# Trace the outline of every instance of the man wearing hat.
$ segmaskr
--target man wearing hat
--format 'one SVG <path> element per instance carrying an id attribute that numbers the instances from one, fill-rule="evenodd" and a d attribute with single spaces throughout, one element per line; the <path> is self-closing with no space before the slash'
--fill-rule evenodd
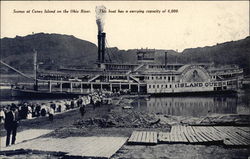
<path id="1" fill-rule="evenodd" d="M 7 132 L 6 145 L 7 146 L 9 146 L 10 140 L 10 136 L 12 133 L 12 139 L 11 144 L 15 144 L 16 137 L 16 133 L 18 125 L 19 119 L 18 114 L 18 110 L 17 112 L 16 107 L 15 105 L 11 105 L 10 110 L 10 111 L 6 113 L 5 117 L 5 121 L 4 126 Z"/>

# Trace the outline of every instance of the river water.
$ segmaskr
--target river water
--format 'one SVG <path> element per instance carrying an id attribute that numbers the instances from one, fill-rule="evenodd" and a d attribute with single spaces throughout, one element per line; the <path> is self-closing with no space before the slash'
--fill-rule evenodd
<path id="1" fill-rule="evenodd" d="M 43 99 L 39 98 L 41 99 L 36 99 L 28 98 L 28 97 L 24 99 L 20 98 L 16 98 L 11 96 L 11 89 L 9 88 L 2 88 L 0 87 L 1 88 L 0 91 L 0 105 L 5 105 L 13 103 L 17 104 L 20 103 L 24 102 L 39 103 L 43 103 L 43 102 L 45 103 L 51 101 L 62 100 L 62 98 L 60 99 L 54 99 L 46 98 L 48 99 L 44 98 Z"/>
<path id="2" fill-rule="evenodd" d="M 177 116 L 181 116 L 198 117 L 205 116 L 213 114 L 250 114 L 250 89 L 241 92 L 234 96 L 230 95 L 219 95 L 206 97 L 202 96 L 182 97 L 151 97 L 147 99 L 139 99 L 133 102 L 132 104 L 135 109 L 142 112 L 148 112 L 160 114 L 172 115 Z"/>
<path id="3" fill-rule="evenodd" d="M 246 89 L 234 96 L 224 95 L 219 95 L 206 97 L 202 96 L 182 97 L 152 97 L 145 99 L 137 99 L 132 103 L 133 109 L 143 112 L 149 112 L 153 113 L 170 115 L 179 116 L 186 116 L 197 117 L 204 116 L 212 114 L 250 114 L 250 89 Z M 0 104 L 3 105 L 13 102 L 15 103 L 22 102 L 23 100 L 11 98 L 11 91 L 8 89 L 1 89 L 1 99 Z M 25 101 L 32 102 L 41 102 L 51 101 L 51 99 L 25 99 Z"/>

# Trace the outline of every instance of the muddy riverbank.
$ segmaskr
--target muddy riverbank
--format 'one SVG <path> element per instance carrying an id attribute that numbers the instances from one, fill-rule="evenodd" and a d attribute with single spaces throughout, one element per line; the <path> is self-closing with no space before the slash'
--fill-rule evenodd
<path id="1" fill-rule="evenodd" d="M 129 136 L 133 130 L 153 130 L 170 131 L 172 125 L 182 124 L 185 125 L 213 125 L 250 126 L 250 115 L 246 114 L 210 114 L 206 116 L 199 117 L 183 116 L 175 116 L 163 114 L 150 113 L 136 110 L 131 105 L 133 100 L 129 99 L 123 99 L 115 105 L 103 105 L 99 107 L 95 108 L 91 105 L 87 105 L 85 114 L 83 117 L 80 115 L 79 108 L 55 115 L 53 122 L 49 121 L 48 117 L 40 117 L 28 120 L 21 120 L 20 125 L 18 128 L 18 131 L 22 131 L 28 129 L 51 129 L 56 130 L 48 136 L 55 137 L 64 137 L 80 135 L 81 136 L 96 135 L 125 136 Z M 5 131 L 1 123 L 1 136 L 5 136 Z"/>
<path id="2" fill-rule="evenodd" d="M 87 106 L 85 115 L 83 117 L 80 115 L 79 108 L 55 115 L 53 122 L 49 121 L 48 117 L 41 117 L 29 120 L 25 120 L 21 121 L 18 131 L 23 131 L 29 129 L 52 129 L 54 131 L 41 137 L 63 138 L 81 136 L 102 136 L 125 137 L 130 137 L 131 133 L 136 130 L 170 131 L 172 125 L 182 124 L 187 125 L 250 125 L 249 123 L 250 115 L 228 114 L 210 114 L 206 116 L 198 117 L 190 117 L 176 116 L 138 111 L 133 108 L 131 99 L 124 99 L 115 105 L 104 105 L 95 108 L 91 105 Z M 226 148 L 219 145 L 197 145 L 175 144 L 160 144 L 153 146 L 146 146 L 124 145 L 112 158 L 116 159 L 119 158 L 192 158 L 247 158 L 250 154 L 250 148 Z M 42 158 L 45 156 L 57 157 L 47 153 L 38 153 L 33 155 L 29 153 L 24 155 L 20 154 L 16 154 L 11 156 L 13 158 L 31 157 Z M 1 124 L 1 136 L 5 136 L 5 132 Z M 64 157 L 62 155 L 58 157 Z"/>

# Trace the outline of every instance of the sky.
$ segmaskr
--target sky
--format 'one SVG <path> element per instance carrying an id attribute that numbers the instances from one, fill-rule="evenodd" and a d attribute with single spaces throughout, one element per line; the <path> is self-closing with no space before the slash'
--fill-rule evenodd
<path id="1" fill-rule="evenodd" d="M 117 47 L 120 49 L 136 49 L 140 48 L 161 49 L 171 49 L 181 51 L 186 48 L 190 48 L 210 46 L 229 41 L 243 39 L 249 35 L 249 1 L 176 1 L 143 1 L 145 2 L 136 1 L 70 1 L 1 1 L 1 38 L 6 37 L 25 36 L 34 33 L 54 33 L 72 35 L 80 39 L 86 40 L 97 44 L 97 35 L 96 14 L 95 10 L 96 6 L 104 5 L 106 8 L 104 31 L 107 37 L 108 47 Z M 87 13 L 44 13 L 46 9 L 59 11 L 68 10 L 81 10 L 90 11 Z M 146 13 L 147 10 L 161 11 L 159 13 Z M 42 11 L 43 13 L 32 13 L 32 11 Z M 124 13 L 118 13 L 118 9 L 124 11 Z M 108 11 L 112 11 L 116 10 L 116 14 Z M 139 12 L 130 13 L 131 10 Z M 30 10 L 30 13 L 26 12 Z M 173 10 L 173 12 L 167 12 Z M 142 13 L 139 11 L 145 11 Z"/>

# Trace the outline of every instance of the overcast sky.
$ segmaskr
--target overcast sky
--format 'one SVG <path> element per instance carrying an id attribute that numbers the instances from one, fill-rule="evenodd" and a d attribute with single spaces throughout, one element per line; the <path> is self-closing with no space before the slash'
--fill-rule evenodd
<path id="1" fill-rule="evenodd" d="M 228 41 L 243 39 L 249 35 L 249 1 L 203 1 L 199 2 L 195 1 L 187 2 L 160 1 L 152 2 L 127 1 L 109 2 L 101 1 L 87 2 L 75 1 L 71 2 L 61 1 L 45 1 L 41 2 L 27 1 L 16 2 L 6 1 L 1 1 L 1 38 L 6 37 L 25 36 L 33 33 L 54 33 L 72 35 L 78 38 L 92 42 L 97 44 L 97 27 L 95 19 L 95 7 L 98 5 L 104 5 L 109 10 L 122 10 L 126 11 L 135 10 L 157 10 L 161 11 L 170 9 L 177 9 L 178 13 L 112 13 L 107 13 L 105 17 L 105 23 L 104 30 L 107 34 L 107 38 L 109 47 L 117 47 L 120 49 L 149 48 L 162 49 L 172 49 L 180 51 L 186 48 L 209 46 Z M 55 14 L 49 13 L 13 13 L 14 9 L 17 11 L 38 10 L 43 11 L 46 9 L 54 10 L 75 9 L 80 10 L 82 9 L 91 11 L 88 13 L 59 13 Z"/>

